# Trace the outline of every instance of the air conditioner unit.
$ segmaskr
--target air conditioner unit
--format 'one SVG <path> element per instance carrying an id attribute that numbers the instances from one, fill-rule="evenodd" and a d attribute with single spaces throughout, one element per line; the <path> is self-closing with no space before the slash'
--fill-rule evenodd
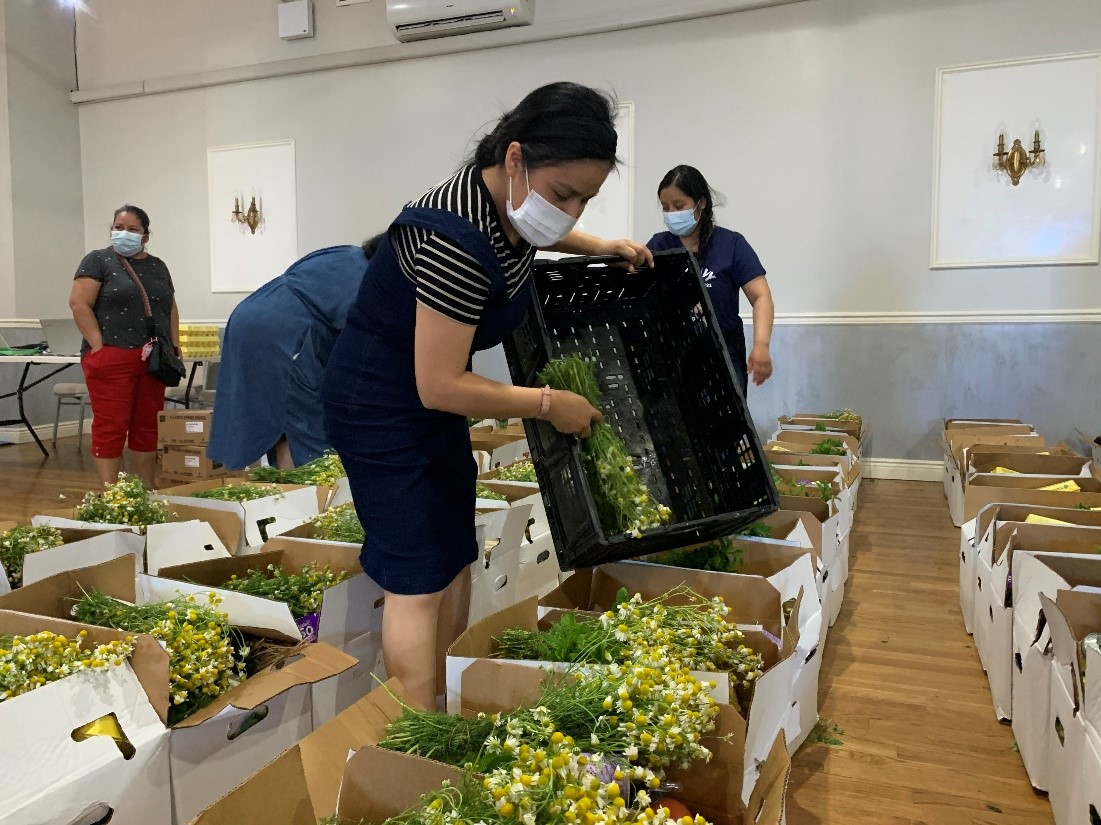
<path id="1" fill-rule="evenodd" d="M 533 24 L 535 0 L 424 0 L 387 0 L 387 18 L 398 40 L 404 42 Z"/>

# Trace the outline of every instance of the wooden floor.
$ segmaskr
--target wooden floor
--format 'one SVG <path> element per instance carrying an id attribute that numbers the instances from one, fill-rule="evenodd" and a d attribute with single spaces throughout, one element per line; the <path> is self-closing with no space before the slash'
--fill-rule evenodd
<path id="1" fill-rule="evenodd" d="M 831 629 L 821 675 L 820 714 L 842 730 L 839 746 L 807 743 L 794 757 L 788 813 L 788 825 L 1046 825 L 1053 822 L 1047 800 L 1031 791 L 1010 728 L 996 722 L 985 678 L 971 638 L 964 632 L 957 597 L 958 530 L 952 527 L 940 484 L 864 480 L 851 545 L 852 565 L 846 601 L 837 624 Z M 0 447 L 0 521 L 24 519 L 44 509 L 64 507 L 96 484 L 92 459 L 71 440 L 61 441 L 56 455 L 44 461 L 34 445 Z"/>

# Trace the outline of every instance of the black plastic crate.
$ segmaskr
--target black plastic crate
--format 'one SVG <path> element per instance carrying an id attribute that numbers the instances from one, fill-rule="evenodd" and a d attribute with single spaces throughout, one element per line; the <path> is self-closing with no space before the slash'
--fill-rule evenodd
<path id="1" fill-rule="evenodd" d="M 572 569 L 648 554 L 724 537 L 777 509 L 779 500 L 760 443 L 737 382 L 704 285 L 693 257 L 683 250 L 655 254 L 655 267 L 630 274 L 611 258 L 579 258 L 535 262 L 531 308 L 504 348 L 515 385 L 538 386 L 538 375 L 550 360 L 575 353 L 592 358 L 603 397 L 602 412 L 626 445 L 652 496 L 673 511 L 670 524 L 645 531 L 640 539 L 603 533 L 588 486 L 578 439 L 560 434 L 547 421 L 525 420 L 525 427 L 561 568 Z"/>

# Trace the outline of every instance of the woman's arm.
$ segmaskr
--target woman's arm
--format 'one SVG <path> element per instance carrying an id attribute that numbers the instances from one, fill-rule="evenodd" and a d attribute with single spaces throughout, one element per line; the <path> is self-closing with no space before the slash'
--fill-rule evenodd
<path id="1" fill-rule="evenodd" d="M 543 398 L 543 389 L 501 384 L 468 371 L 467 364 L 475 328 L 462 324 L 418 303 L 416 311 L 415 350 L 415 368 L 417 388 L 421 403 L 427 408 L 458 414 L 471 418 L 539 418 Z M 592 422 L 600 420 L 601 414 L 583 398 L 570 392 L 552 391 L 547 418 L 559 431 L 587 437 Z"/>
<path id="2" fill-rule="evenodd" d="M 78 328 L 93 352 L 103 347 L 103 341 L 102 332 L 94 313 L 94 307 L 101 288 L 101 283 L 93 278 L 89 277 L 79 277 L 74 280 L 69 301 L 69 305 Z"/>
<path id="3" fill-rule="evenodd" d="M 179 353 L 180 345 L 180 323 L 178 307 L 174 298 L 173 300 L 170 317 L 170 335 L 172 343 L 177 353 Z"/>
<path id="4" fill-rule="evenodd" d="M 574 255 L 593 256 L 618 255 L 626 260 L 632 267 L 644 265 L 653 267 L 653 253 L 644 245 L 629 239 L 606 240 L 574 229 L 561 241 L 549 249 L 551 251 Z"/>
<path id="5" fill-rule="evenodd" d="M 774 321 L 774 305 L 770 289 L 765 276 L 760 276 L 743 285 L 743 291 L 753 308 L 753 328 L 754 344 L 747 365 L 747 370 L 755 385 L 760 386 L 772 376 L 773 367 L 769 349 Z"/>

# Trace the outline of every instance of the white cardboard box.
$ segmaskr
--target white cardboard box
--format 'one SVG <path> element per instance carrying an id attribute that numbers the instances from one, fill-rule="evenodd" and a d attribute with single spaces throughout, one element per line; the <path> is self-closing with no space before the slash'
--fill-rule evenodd
<path id="1" fill-rule="evenodd" d="M 1062 526 L 1101 527 L 1101 514 L 1079 509 L 1013 504 L 991 504 L 981 510 L 974 518 L 964 524 L 961 537 L 960 600 L 966 631 L 973 633 L 974 606 L 977 589 L 977 581 L 975 561 L 980 552 L 988 555 L 992 553 L 995 528 L 1002 523 L 1011 522 L 1024 523 L 1032 517 L 1060 522 Z"/>
<path id="2" fill-rule="evenodd" d="M 1017 556 L 1027 552 L 1067 553 L 1093 555 L 1101 537 L 1101 531 L 1041 525 L 1010 523 L 995 527 L 993 544 L 983 544 L 976 559 L 977 592 L 975 601 L 974 628 L 975 644 L 989 680 L 995 711 L 999 719 L 1010 720 L 1012 715 L 1013 596 L 1010 576 L 1015 573 L 1013 565 Z"/>
<path id="3" fill-rule="evenodd" d="M 159 577 L 140 577 L 141 586 L 149 601 L 169 600 L 179 593 L 199 595 L 214 591 L 222 600 L 221 609 L 228 614 L 234 625 L 272 630 L 308 641 L 322 641 L 339 648 L 368 632 L 381 630 L 383 590 L 364 573 L 359 564 L 359 548 L 355 545 L 276 538 L 267 541 L 260 553 L 162 568 Z M 309 562 L 352 574 L 348 578 L 324 591 L 314 637 L 312 624 L 297 621 L 285 603 L 226 589 L 220 587 L 234 575 L 244 577 L 249 570 L 274 565 L 301 571 Z"/>
<path id="4" fill-rule="evenodd" d="M 519 551 L 519 565 L 516 601 L 521 601 L 532 596 L 542 597 L 559 585 L 559 576 L 561 572 L 551 534 L 548 532 L 529 542 L 522 544 Z"/>
<path id="5" fill-rule="evenodd" d="M 0 704 L 0 730 L 4 730 L 0 761 L 5 785 L 2 820 L 7 825 L 41 825 L 45 823 L 95 823 L 107 816 L 117 825 L 138 825 L 170 823 L 172 810 L 169 780 L 169 732 L 165 725 L 166 702 L 154 706 L 156 670 L 167 669 L 167 656 L 149 636 L 138 643 L 129 663 L 102 673 L 76 674 Z M 19 636 L 48 630 L 73 638 L 85 626 L 64 621 L 0 611 L 0 632 Z M 76 742 L 73 735 L 80 727 L 112 713 L 134 753 L 127 759 L 118 744 L 110 737 L 94 736 Z M 99 628 L 88 628 L 87 646 L 122 639 L 128 634 Z"/>
<path id="6" fill-rule="evenodd" d="M 1031 783 L 1037 790 L 1046 791 L 1049 786 L 1049 768 L 1047 730 L 1051 688 L 1051 671 L 1053 664 L 1049 631 L 1045 625 L 1042 630 L 1027 626 L 1015 616 L 1013 623 L 1014 658 L 1012 672 L 1012 725 L 1014 736 Z"/>
<path id="7" fill-rule="evenodd" d="M 174 822 L 188 823 L 205 807 L 298 741 L 312 728 L 311 686 L 352 668 L 357 661 L 331 646 L 321 643 L 308 645 L 281 666 L 273 666 L 224 693 L 213 704 L 171 727 L 171 767 Z M 73 599 L 95 587 L 110 596 L 133 603 L 148 603 L 150 594 L 161 595 L 154 585 L 172 585 L 169 596 L 186 585 L 143 575 L 136 584 L 130 559 L 120 558 L 92 567 L 61 573 L 4 596 L 0 608 L 47 616 L 67 615 Z M 267 636 L 292 643 L 298 637 L 265 630 Z M 160 673 L 163 695 L 167 696 L 167 665 Z M 266 625 L 258 624 L 249 629 L 261 630 Z"/>
<path id="8" fill-rule="evenodd" d="M 32 524 L 38 526 L 52 526 L 62 530 L 105 532 L 110 531 L 125 531 L 146 536 L 145 569 L 157 569 L 162 565 L 182 563 L 227 555 L 239 539 L 240 523 L 230 514 L 181 504 L 170 508 L 167 522 L 138 528 L 127 525 L 114 525 L 81 521 L 76 518 L 76 508 L 43 513 L 32 517 Z"/>
<path id="9" fill-rule="evenodd" d="M 1044 553 L 1017 553 L 1013 563 L 1013 611 L 1012 714 L 1014 734 L 1033 787 L 1046 791 L 1049 780 L 1045 732 L 1050 694 L 1050 633 L 1042 609 L 1041 596 L 1054 599 L 1059 591 L 1101 586 L 1101 557 Z"/>
<path id="10" fill-rule="evenodd" d="M 1092 825 L 1088 808 L 1090 797 L 1096 806 L 1099 788 L 1095 786 L 1085 787 L 1086 778 L 1095 779 L 1096 773 L 1089 759 L 1092 754 L 1086 740 L 1096 741 L 1095 730 L 1087 721 L 1091 714 L 1090 700 L 1097 696 L 1096 678 L 1091 691 L 1080 669 L 1078 655 L 1079 642 L 1086 635 L 1101 628 L 1101 593 L 1061 591 L 1055 600 L 1041 596 L 1042 607 L 1049 624 L 1054 655 L 1051 670 L 1051 690 L 1047 730 L 1049 796 L 1057 825 Z M 1101 659 L 1094 654 L 1092 661 L 1101 665 Z"/>
<path id="11" fill-rule="evenodd" d="M 776 587 L 762 577 L 714 573 L 632 563 L 616 563 L 579 571 L 541 602 L 545 606 L 566 609 L 608 609 L 614 604 L 615 594 L 624 586 L 630 593 L 641 592 L 644 598 L 655 598 L 682 584 L 687 584 L 703 597 L 723 596 L 731 611 L 730 619 L 743 628 L 751 647 L 765 655 L 766 671 L 756 683 L 748 722 L 746 764 L 746 794 L 750 792 L 757 776 L 757 768 L 766 758 L 773 741 L 791 720 L 791 708 L 798 703 L 816 702 L 816 697 L 796 695 L 797 688 L 807 690 L 809 685 L 796 679 L 800 657 L 797 651 L 803 645 L 799 631 L 799 605 L 797 600 L 790 622 L 782 621 L 781 596 Z"/>
<path id="12" fill-rule="evenodd" d="M 195 498 L 192 493 L 233 484 L 244 483 L 242 479 L 229 478 L 203 481 L 162 490 L 154 497 L 174 505 L 184 505 L 234 514 L 240 522 L 238 545 L 230 548 L 234 553 L 253 552 L 269 539 L 303 523 L 320 512 L 317 487 L 296 485 L 264 485 L 278 488 L 279 493 L 265 498 L 242 502 Z"/>
<path id="13" fill-rule="evenodd" d="M 343 645 L 343 652 L 355 658 L 359 663 L 347 671 L 312 686 L 312 703 L 313 725 L 315 730 L 373 691 L 376 687 L 387 680 L 383 657 L 381 632 L 370 632 Z"/>

